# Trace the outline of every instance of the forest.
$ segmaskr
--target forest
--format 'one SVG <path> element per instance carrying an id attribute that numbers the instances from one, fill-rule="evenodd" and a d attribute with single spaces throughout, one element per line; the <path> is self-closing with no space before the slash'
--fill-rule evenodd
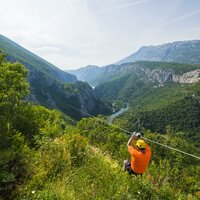
<path id="1" fill-rule="evenodd" d="M 106 123 L 107 117 L 100 115 L 96 117 L 84 118 L 79 121 L 75 121 L 58 110 L 46 108 L 26 101 L 25 97 L 30 93 L 29 88 L 29 84 L 27 80 L 28 72 L 22 64 L 18 63 L 11 63 L 5 60 L 5 56 L 1 52 L 0 59 L 0 157 L 0 199 L 18 199 L 22 200 L 29 199 L 64 199 L 142 199 L 193 199 L 195 200 L 200 198 L 200 182 L 199 178 L 200 170 L 199 160 L 170 150 L 152 143 L 149 143 L 153 153 L 152 159 L 148 170 L 142 177 L 138 176 L 131 176 L 122 170 L 122 166 L 123 160 L 129 158 L 126 144 L 129 137 L 117 127 L 126 127 L 126 122 L 121 120 L 115 122 L 115 127 L 111 126 Z M 140 130 L 145 137 L 198 156 L 199 152 L 192 142 L 185 137 L 182 131 L 175 130 L 169 125 L 162 134 L 143 128 Z"/>

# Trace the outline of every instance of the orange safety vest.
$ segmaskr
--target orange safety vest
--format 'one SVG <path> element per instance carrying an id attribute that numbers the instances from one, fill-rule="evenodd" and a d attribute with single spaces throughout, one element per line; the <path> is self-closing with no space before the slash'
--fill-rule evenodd
<path id="1" fill-rule="evenodd" d="M 140 174 L 146 171 L 147 168 L 150 160 L 151 158 L 151 150 L 147 143 L 146 146 L 144 153 L 143 153 L 139 150 L 135 149 L 134 147 L 130 145 L 128 146 L 128 150 L 131 155 L 131 167 L 134 172 Z"/>

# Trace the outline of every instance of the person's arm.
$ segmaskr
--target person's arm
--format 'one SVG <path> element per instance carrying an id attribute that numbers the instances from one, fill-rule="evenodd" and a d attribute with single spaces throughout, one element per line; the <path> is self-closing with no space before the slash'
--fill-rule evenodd
<path id="1" fill-rule="evenodd" d="M 134 147 L 132 146 L 132 142 L 133 140 L 135 144 L 136 140 L 136 139 L 141 137 L 141 134 L 136 132 L 133 132 L 133 133 L 128 141 L 127 145 L 129 153 L 132 154 L 134 154 L 135 150 L 136 151 Z"/>
<path id="2" fill-rule="evenodd" d="M 135 140 L 133 136 L 132 135 L 128 141 L 127 146 L 130 146 L 133 140 Z"/>
<path id="3" fill-rule="evenodd" d="M 131 144 L 132 144 L 132 141 L 136 142 L 136 138 L 137 139 L 141 137 L 141 134 L 136 132 L 133 132 L 133 133 L 128 141 L 127 145 L 129 150 L 131 148 L 132 149 L 133 148 Z"/>
<path id="4" fill-rule="evenodd" d="M 132 145 L 132 141 L 136 142 L 134 141 L 136 141 L 136 137 L 132 136 L 131 136 L 127 144 L 128 150 L 131 155 L 134 155 L 137 151 L 136 150 Z"/>
<path id="5" fill-rule="evenodd" d="M 134 140 L 135 142 L 137 133 L 135 132 L 133 132 L 133 133 L 128 141 L 127 145 L 128 147 L 131 146 L 132 141 Z"/>

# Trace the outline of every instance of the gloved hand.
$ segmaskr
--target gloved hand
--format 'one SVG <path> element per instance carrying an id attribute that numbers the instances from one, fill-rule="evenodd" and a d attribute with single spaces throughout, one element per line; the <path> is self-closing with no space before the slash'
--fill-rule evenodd
<path id="1" fill-rule="evenodd" d="M 141 138 L 142 134 L 141 136 L 141 133 L 136 133 L 136 135 L 134 135 L 138 138 Z"/>
<path id="2" fill-rule="evenodd" d="M 137 138 L 140 138 L 141 137 L 141 133 L 133 132 L 132 136 L 131 137 L 135 138 L 133 137 Z"/>
<path id="3" fill-rule="evenodd" d="M 131 136 L 132 138 L 136 137 L 137 132 L 133 132 Z"/>

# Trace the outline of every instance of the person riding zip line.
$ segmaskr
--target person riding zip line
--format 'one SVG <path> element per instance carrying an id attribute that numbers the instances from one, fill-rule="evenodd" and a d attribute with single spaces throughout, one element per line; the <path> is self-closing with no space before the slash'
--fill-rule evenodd
<path id="1" fill-rule="evenodd" d="M 141 139 L 142 137 L 140 133 L 138 133 L 134 132 L 130 138 L 127 144 L 129 153 L 131 154 L 131 163 L 129 160 L 125 160 L 124 163 L 124 171 L 128 171 L 130 175 L 131 174 L 136 174 L 134 175 L 142 174 L 145 172 L 148 166 L 149 162 L 151 158 L 151 150 L 147 143 L 143 140 L 145 139 Z M 132 146 L 132 142 L 134 142 L 134 145 L 135 147 Z"/>

